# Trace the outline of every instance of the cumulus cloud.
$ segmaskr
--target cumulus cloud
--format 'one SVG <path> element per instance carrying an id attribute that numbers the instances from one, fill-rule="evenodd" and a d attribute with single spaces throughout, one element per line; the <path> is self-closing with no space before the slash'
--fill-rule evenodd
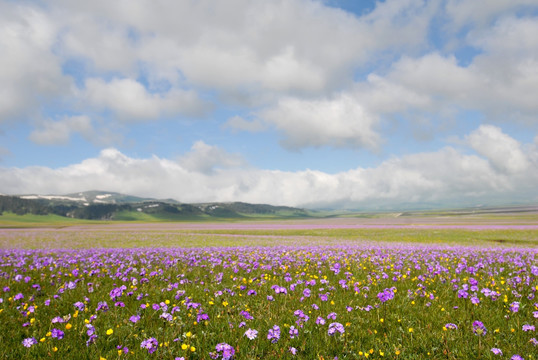
<path id="1" fill-rule="evenodd" d="M 224 125 L 225 128 L 229 128 L 234 130 L 238 130 L 252 132 L 259 132 L 264 130 L 268 127 L 262 121 L 258 119 L 250 120 L 245 119 L 239 116 L 234 116 L 229 118 Z"/>
<path id="2" fill-rule="evenodd" d="M 480 0 L 448 0 L 445 6 L 445 10 L 448 16 L 452 30 L 456 31 L 465 26 L 473 25 L 483 27 L 500 15 L 513 14 L 527 7 L 537 6 L 535 0 L 491 0 L 486 3 Z"/>
<path id="3" fill-rule="evenodd" d="M 379 147 L 381 139 L 376 129 L 378 119 L 366 111 L 359 101 L 346 94 L 340 94 L 332 99 L 308 100 L 301 100 L 293 98 L 282 99 L 275 107 L 260 112 L 258 116 L 266 122 L 273 125 L 283 134 L 284 138 L 282 142 L 284 146 L 293 149 L 308 147 L 330 146 L 337 147 L 363 147 L 374 151 Z"/>
<path id="4" fill-rule="evenodd" d="M 299 206 L 372 209 L 450 205 L 471 205 L 538 201 L 536 197 L 532 198 L 538 178 L 538 146 L 534 144 L 520 144 L 497 128 L 486 125 L 474 131 L 467 136 L 468 145 L 476 149 L 479 155 L 467 154 L 463 150 L 447 147 L 431 152 L 419 153 L 390 159 L 373 168 L 359 168 L 334 174 L 311 170 L 293 172 L 250 168 L 235 157 L 231 157 L 215 147 L 199 142 L 178 162 L 156 157 L 146 158 L 132 158 L 113 148 L 104 150 L 96 157 L 62 168 L 54 169 L 43 167 L 11 168 L 0 168 L 0 188 L 7 193 L 66 193 L 89 189 L 98 188 L 138 195 L 177 199 L 186 202 L 221 201 L 241 201 Z M 501 155 L 490 145 L 498 141 L 510 155 Z M 520 164 L 515 167 L 504 168 L 498 165 L 506 161 L 512 161 Z M 518 151 L 523 147 L 529 148 L 527 152 Z M 214 156 L 218 158 L 214 161 L 210 159 Z"/>
<path id="5" fill-rule="evenodd" d="M 244 159 L 239 154 L 231 154 L 216 146 L 208 145 L 202 141 L 198 141 L 193 144 L 190 151 L 184 155 L 179 160 L 181 166 L 190 171 L 199 172 L 205 174 L 213 174 L 216 169 L 236 168 L 246 164 Z"/>
<path id="6" fill-rule="evenodd" d="M 59 145 L 68 143 L 72 134 L 77 133 L 81 134 L 85 139 L 91 140 L 94 136 L 94 130 L 90 118 L 86 116 L 73 116 L 71 117 L 66 117 L 58 121 L 48 120 L 42 121 L 38 128 L 33 131 L 29 137 L 32 142 L 42 145 Z"/>
<path id="7" fill-rule="evenodd" d="M 524 153 L 520 143 L 513 138 L 503 133 L 499 127 L 488 125 L 482 125 L 466 137 L 467 142 L 475 151 L 487 159 L 494 168 L 501 172 L 508 173 L 523 172 L 527 170 L 530 165 L 528 155 Z"/>
<path id="8" fill-rule="evenodd" d="M 47 14 L 34 7 L 26 6 L 13 6 L 9 3 L 3 2 L 0 5 L 0 50 L 2 54 L 0 58 L 0 123 L 20 119 L 38 112 L 39 106 L 47 101 L 69 93 L 71 84 L 70 79 L 62 74 L 61 59 L 50 50 L 55 43 L 58 27 Z"/>
<path id="9" fill-rule="evenodd" d="M 92 105 L 100 109 L 109 110 L 113 111 L 119 118 L 127 122 L 141 120 L 156 119 L 162 116 L 166 117 L 172 115 L 181 114 L 195 116 L 200 116 L 206 112 L 210 106 L 201 101 L 193 91 L 186 91 L 175 89 L 163 94 L 152 94 L 140 83 L 131 79 L 114 79 L 110 82 L 106 82 L 101 79 L 91 79 L 86 80 L 84 98 Z"/>
<path id="10" fill-rule="evenodd" d="M 391 1 L 381 4 L 367 17 L 359 18 L 334 8 L 327 7 L 316 1 L 294 0 L 264 2 L 236 0 L 221 4 L 206 0 L 194 2 L 165 2 L 160 5 L 139 1 L 112 4 L 103 0 L 84 4 L 60 0 L 61 8 L 53 8 L 54 14 L 70 30 L 63 37 L 63 52 L 88 59 L 98 70 L 119 72 L 128 77 L 139 62 L 143 63 L 153 76 L 163 76 L 173 82 L 181 80 L 180 73 L 189 84 L 227 91 L 264 91 L 310 93 L 324 92 L 348 81 L 348 77 L 356 67 L 369 61 L 371 56 L 392 47 L 400 49 L 415 47 L 423 42 L 429 21 L 433 15 L 433 6 L 420 1 Z M 60 19 L 67 11 L 70 15 L 69 20 Z"/>

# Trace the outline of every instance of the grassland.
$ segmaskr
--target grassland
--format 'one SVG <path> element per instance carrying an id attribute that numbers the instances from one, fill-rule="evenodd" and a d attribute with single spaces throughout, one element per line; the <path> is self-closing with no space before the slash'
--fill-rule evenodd
<path id="1" fill-rule="evenodd" d="M 27 216 L 26 227 L 0 228 L 0 359 L 169 359 L 174 360 L 229 359 L 459 359 L 536 358 L 538 343 L 535 330 L 538 325 L 538 228 L 533 218 L 494 217 L 351 218 L 318 220 L 217 222 L 145 222 L 141 216 L 134 221 L 94 222 L 33 217 Z"/>
<path id="2" fill-rule="evenodd" d="M 206 230 L 194 229 L 182 230 L 130 229 L 104 229 L 100 227 L 94 230 L 89 227 L 63 228 L 57 229 L 25 229 L 0 231 L 0 248 L 75 248 L 129 248 L 152 247 L 216 247 L 302 245 L 345 245 L 381 242 L 386 243 L 404 243 L 460 245 L 490 247 L 538 247 L 538 230 L 477 230 L 455 229 L 410 229 L 406 228 L 390 229 L 307 229 L 297 230 L 283 229 L 261 230 L 236 230 L 222 229 Z"/>

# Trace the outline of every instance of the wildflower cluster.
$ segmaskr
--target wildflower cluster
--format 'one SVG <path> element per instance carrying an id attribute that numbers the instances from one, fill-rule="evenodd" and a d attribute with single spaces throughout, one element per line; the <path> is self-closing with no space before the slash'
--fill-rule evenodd
<path id="1" fill-rule="evenodd" d="M 365 246 L 313 247 L 159 249 L 39 250 L 0 250 L 0 317 L 11 320 L 0 322 L 1 339 L 11 358 L 46 358 L 55 353 L 61 358 L 189 359 L 198 358 L 224 359 L 293 357 L 302 359 L 319 358 L 395 358 L 413 354 L 423 357 L 445 358 L 447 354 L 462 354 L 474 358 L 484 356 L 532 359 L 537 350 L 536 329 L 538 318 L 538 273 L 536 249 L 488 250 L 426 246 Z"/>

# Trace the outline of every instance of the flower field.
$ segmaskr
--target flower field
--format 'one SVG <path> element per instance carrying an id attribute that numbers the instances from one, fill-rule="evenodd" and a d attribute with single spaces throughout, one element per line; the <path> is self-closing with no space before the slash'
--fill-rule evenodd
<path id="1" fill-rule="evenodd" d="M 182 248 L 0 249 L 0 358 L 5 359 L 273 359 L 521 359 L 536 359 L 538 352 L 536 328 L 538 321 L 538 250 L 531 248 L 492 249 L 473 247 L 414 244 L 366 243 L 341 246 L 332 245 L 260 246 Z"/>

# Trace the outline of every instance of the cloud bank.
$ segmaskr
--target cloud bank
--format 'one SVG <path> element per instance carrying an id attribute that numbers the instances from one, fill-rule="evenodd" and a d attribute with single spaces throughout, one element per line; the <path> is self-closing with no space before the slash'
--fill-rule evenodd
<path id="1" fill-rule="evenodd" d="M 389 159 L 374 168 L 358 168 L 334 174 L 311 170 L 292 172 L 251 168 L 238 156 L 201 142 L 194 144 L 191 150 L 178 160 L 163 159 L 155 156 L 148 158 L 131 158 L 112 148 L 102 150 L 98 156 L 64 168 L 30 167 L 19 169 L 0 169 L 3 189 L 12 194 L 37 192 L 42 194 L 78 192 L 82 189 L 103 189 L 137 195 L 176 199 L 183 202 L 226 201 L 242 201 L 254 203 L 265 203 L 317 208 L 380 209 L 417 208 L 451 204 L 473 205 L 538 201 L 538 195 L 534 192 L 538 177 L 538 136 L 532 144 L 522 144 L 504 133 L 496 126 L 483 125 L 461 140 L 467 147 L 460 149 L 446 147 L 434 152 L 420 153 Z M 479 149 L 478 153 L 466 153 L 471 149 Z M 529 193 L 534 193 L 536 198 L 528 198 Z"/>
<path id="2" fill-rule="evenodd" d="M 529 136 L 538 133 L 538 5 L 535 0 L 387 0 L 353 13 L 337 6 L 346 2 L 314 0 L 144 1 L 113 2 L 102 0 L 83 2 L 56 0 L 46 2 L 0 1 L 0 161 L 16 165 L 0 167 L 0 193 L 56 193 L 100 189 L 157 197 L 172 197 L 182 201 L 248 201 L 312 207 L 387 207 L 461 203 L 536 202 L 537 144 Z M 283 153 L 310 156 L 309 167 L 299 163 L 277 171 Z M 60 167 L 56 167 L 42 153 L 71 155 Z M 331 162 L 344 164 L 330 174 Z M 37 150 L 34 163 L 26 149 Z"/>

